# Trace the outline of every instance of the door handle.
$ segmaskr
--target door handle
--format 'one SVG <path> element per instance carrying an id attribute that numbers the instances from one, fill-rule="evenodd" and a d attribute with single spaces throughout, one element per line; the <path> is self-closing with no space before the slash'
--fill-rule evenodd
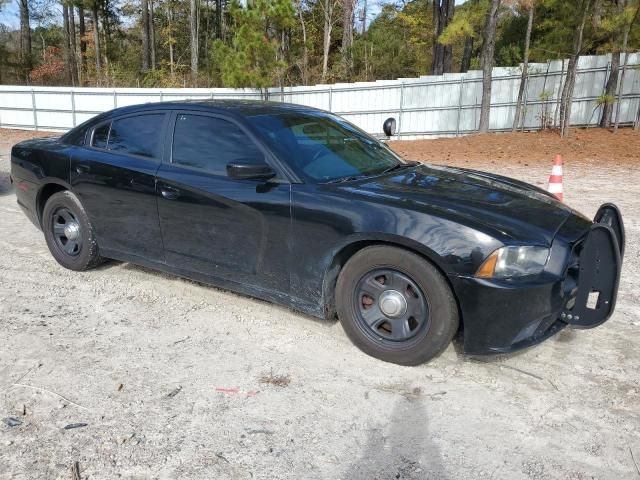
<path id="1" fill-rule="evenodd" d="M 166 199 L 170 200 L 174 200 L 178 198 L 179 198 L 180 194 L 179 190 L 172 187 L 164 186 L 160 188 L 161 195 Z"/>
<path id="2" fill-rule="evenodd" d="M 89 173 L 90 169 L 89 165 L 79 164 L 77 165 L 76 165 L 75 169 L 78 174 L 84 174 Z"/>

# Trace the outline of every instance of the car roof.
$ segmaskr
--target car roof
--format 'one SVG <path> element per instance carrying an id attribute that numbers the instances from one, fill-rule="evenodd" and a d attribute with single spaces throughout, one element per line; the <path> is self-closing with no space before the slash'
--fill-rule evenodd
<path id="1" fill-rule="evenodd" d="M 225 113 L 239 118 L 263 115 L 272 115 L 280 113 L 293 112 L 312 114 L 322 113 L 323 110 L 303 105 L 271 101 L 233 99 L 207 99 L 205 100 L 184 100 L 146 103 L 120 107 L 97 115 L 72 129 L 61 137 L 62 142 L 75 143 L 84 137 L 88 129 L 102 122 L 119 116 L 161 110 L 183 110 L 206 111 L 213 113 Z"/>
<path id="2" fill-rule="evenodd" d="M 188 109 L 224 112 L 244 116 L 249 116 L 275 114 L 289 112 L 299 112 L 316 113 L 321 112 L 321 110 L 303 105 L 289 103 L 269 101 L 233 99 L 210 99 L 205 100 L 186 100 L 146 103 L 118 108 L 109 112 L 111 115 L 118 115 L 161 109 Z"/>

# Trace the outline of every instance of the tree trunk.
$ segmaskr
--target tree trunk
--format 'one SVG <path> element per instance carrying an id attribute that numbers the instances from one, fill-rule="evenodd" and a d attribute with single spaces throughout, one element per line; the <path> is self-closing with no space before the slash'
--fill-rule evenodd
<path id="1" fill-rule="evenodd" d="M 469 36 L 465 38 L 463 54 L 461 62 L 460 73 L 464 73 L 468 71 L 470 67 L 474 41 L 473 37 Z"/>
<path id="2" fill-rule="evenodd" d="M 98 86 L 101 84 L 101 68 L 102 66 L 101 57 L 100 34 L 99 29 L 98 10 L 98 6 L 97 1 L 93 3 L 91 11 L 92 17 L 92 23 L 94 47 L 95 60 L 96 68 L 96 82 Z"/>
<path id="3" fill-rule="evenodd" d="M 620 84 L 616 106 L 616 113 L 615 118 L 614 133 L 616 133 L 618 129 L 619 125 L 620 108 L 622 100 L 622 96 L 624 92 L 624 83 L 625 77 L 628 61 L 629 54 L 627 51 L 629 33 L 631 28 L 633 24 L 637 18 L 640 11 L 640 3 L 637 8 L 633 18 L 625 27 L 623 35 L 623 42 L 622 51 L 625 55 L 625 58 L 621 75 Z"/>
<path id="4" fill-rule="evenodd" d="M 484 40 L 481 57 L 483 73 L 481 110 L 479 124 L 479 132 L 484 133 L 488 132 L 489 128 L 492 79 L 492 71 L 494 59 L 495 41 L 498 11 L 500 4 L 500 0 L 491 0 L 489 11 L 487 12 L 484 30 L 483 34 Z"/>
<path id="5" fill-rule="evenodd" d="M 169 45 L 169 60 L 170 72 L 172 80 L 175 80 L 175 74 L 174 51 L 174 41 L 175 43 L 173 28 L 173 10 L 168 1 L 167 4 L 167 12 L 169 31 L 169 37 L 168 41 Z"/>
<path id="6" fill-rule="evenodd" d="M 82 5 L 78 5 L 79 31 L 80 54 L 79 77 L 79 85 L 83 86 L 86 82 L 85 78 L 86 74 L 86 33 L 84 13 L 84 9 Z"/>
<path id="7" fill-rule="evenodd" d="M 223 0 L 216 0 L 216 38 L 222 40 L 223 38 L 222 24 L 223 14 Z"/>
<path id="8" fill-rule="evenodd" d="M 361 35 L 364 37 L 367 30 L 367 0 L 363 0 L 362 16 Z M 365 50 L 366 52 L 366 48 L 365 46 Z"/>
<path id="9" fill-rule="evenodd" d="M 442 73 L 441 69 L 443 52 L 442 51 L 442 45 L 437 40 L 442 31 L 442 25 L 441 27 L 442 18 L 440 0 L 434 0 L 432 5 L 433 31 L 432 56 L 432 75 L 439 75 Z"/>
<path id="10" fill-rule="evenodd" d="M 20 20 L 20 61 L 24 74 L 25 80 L 28 80 L 29 73 L 32 68 L 32 64 L 30 20 L 29 7 L 28 0 L 19 0 Z"/>
<path id="11" fill-rule="evenodd" d="M 149 0 L 149 11 L 150 47 L 151 63 L 151 67 L 154 71 L 156 68 L 156 44 L 155 33 L 154 10 L 154 4 L 153 0 Z"/>
<path id="12" fill-rule="evenodd" d="M 198 5 L 197 0 L 190 0 L 190 32 L 191 70 L 191 74 L 193 86 L 197 88 L 198 66 L 199 51 L 198 46 Z"/>
<path id="13" fill-rule="evenodd" d="M 73 85 L 73 79 L 71 54 L 70 43 L 69 20 L 68 10 L 67 6 L 63 2 L 62 6 L 63 20 L 63 55 L 65 62 L 64 70 L 65 74 L 65 81 L 66 85 Z"/>
<path id="14" fill-rule="evenodd" d="M 574 38 L 574 48 L 567 67 L 567 74 L 563 88 L 560 109 L 560 132 L 562 137 L 569 136 L 569 131 L 573 94 L 579 57 L 582 48 L 583 40 L 583 34 L 591 3 L 591 0 L 586 0 L 584 3 L 582 20 Z"/>
<path id="15" fill-rule="evenodd" d="M 448 73 L 452 71 L 453 53 L 453 45 L 445 45 L 443 49 L 443 58 L 442 73 Z M 446 15 L 443 27 L 443 31 L 452 21 L 454 16 L 455 10 L 455 0 L 446 0 Z"/>
<path id="16" fill-rule="evenodd" d="M 575 82 L 575 75 L 577 68 L 577 62 L 578 58 L 572 54 L 571 58 L 569 60 L 567 68 L 567 72 L 564 85 L 563 86 L 560 107 L 560 117 L 559 121 L 560 133 L 562 137 L 567 136 L 569 132 L 567 127 L 570 119 L 573 89 Z"/>
<path id="17" fill-rule="evenodd" d="M 331 40 L 331 34 L 333 23 L 333 0 L 323 0 L 324 21 L 323 36 L 323 60 L 322 75 L 321 79 L 323 83 L 325 82 L 328 70 L 328 62 Z"/>
<path id="18" fill-rule="evenodd" d="M 142 72 L 144 73 L 148 72 L 150 65 L 150 47 L 149 16 L 149 9 L 148 0 L 141 0 L 141 12 L 142 34 Z"/>
<path id="19" fill-rule="evenodd" d="M 209 54 L 210 38 L 211 27 L 210 26 L 210 19 L 212 10 L 210 8 L 209 0 L 205 0 L 206 23 L 204 29 L 204 51 L 202 52 L 205 60 L 205 69 L 207 77 L 207 87 L 211 87 L 211 80 L 210 76 L 211 68 L 211 59 Z"/>
<path id="20" fill-rule="evenodd" d="M 517 130 L 520 123 L 522 111 L 522 103 L 527 82 L 528 72 L 528 63 L 530 43 L 534 13 L 534 3 L 532 1 L 529 8 L 529 10 L 527 29 L 525 37 L 525 42 L 523 63 L 518 95 L 512 129 L 513 133 Z"/>
<path id="21" fill-rule="evenodd" d="M 102 9 L 101 7 L 103 30 L 103 37 L 102 50 L 104 62 L 104 66 L 105 74 L 108 75 L 109 73 L 110 52 L 109 51 L 111 43 L 111 32 L 108 12 L 109 8 L 108 4 L 109 0 L 102 0 Z"/>
<path id="22" fill-rule="evenodd" d="M 345 72 L 347 79 L 351 78 L 353 71 L 353 54 L 352 50 L 353 40 L 353 30 L 354 12 L 356 0 L 343 0 L 343 28 L 342 47 L 341 47 L 344 65 L 345 65 Z"/>
<path id="23" fill-rule="evenodd" d="M 602 128 L 610 128 L 614 104 L 608 100 L 615 97 L 616 91 L 618 84 L 620 68 L 620 52 L 618 49 L 618 43 L 619 39 L 618 32 L 614 31 L 611 42 L 615 45 L 615 49 L 612 53 L 610 68 L 610 73 L 606 83 L 604 95 L 607 97 L 607 101 L 603 104 L 599 126 Z M 615 0 L 616 10 L 616 14 L 619 15 L 624 11 L 626 0 Z M 599 17 L 601 8 L 597 0 L 594 9 L 594 17 Z"/>
<path id="24" fill-rule="evenodd" d="M 614 98 L 617 87 L 619 76 L 620 51 L 613 51 L 610 66 L 610 73 L 605 86 L 605 90 L 604 94 L 609 98 Z M 613 110 L 613 102 L 606 101 L 603 105 L 601 117 L 599 124 L 600 128 L 610 128 Z"/>
<path id="25" fill-rule="evenodd" d="M 624 90 L 624 83 L 627 66 L 628 56 L 629 56 L 626 51 L 628 39 L 628 30 L 626 30 L 624 34 L 623 47 L 623 51 L 625 54 L 625 59 L 623 65 L 620 81 L 620 85 L 617 97 L 615 113 L 615 119 L 614 128 L 613 132 L 616 133 L 618 129 L 619 125 L 620 107 Z"/>
<path id="26" fill-rule="evenodd" d="M 302 62 L 301 71 L 302 81 L 303 85 L 307 85 L 308 69 L 308 54 L 307 37 L 306 26 L 303 14 L 302 7 L 302 1 L 298 0 L 296 4 L 299 20 L 301 25 L 303 45 Z"/>
<path id="27" fill-rule="evenodd" d="M 455 5 L 455 0 L 434 0 L 433 5 L 433 35 L 432 58 L 432 74 L 437 75 L 451 71 L 452 63 L 452 45 L 444 46 L 437 40 L 447 26 L 453 20 Z"/>
<path id="28" fill-rule="evenodd" d="M 72 5 L 67 6 L 68 11 L 69 23 L 70 51 L 71 49 L 71 68 L 73 85 L 76 86 L 80 85 L 79 79 L 80 75 L 78 70 L 77 53 L 76 31 L 75 26 L 75 18 L 74 9 Z"/>

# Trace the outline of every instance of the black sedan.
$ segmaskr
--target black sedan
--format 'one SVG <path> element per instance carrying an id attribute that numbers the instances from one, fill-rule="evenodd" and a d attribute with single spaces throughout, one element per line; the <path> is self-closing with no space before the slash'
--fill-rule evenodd
<path id="1" fill-rule="evenodd" d="M 59 138 L 29 140 L 15 145 L 10 158 L 18 202 L 32 222 L 42 230 L 51 253 L 64 268 L 87 271 L 107 257 L 154 268 L 282 304 L 317 317 L 333 318 L 337 315 L 350 339 L 366 353 L 389 362 L 412 365 L 427 361 L 445 349 L 459 329 L 464 329 L 464 351 L 474 354 L 507 352 L 536 344 L 568 325 L 580 328 L 596 327 L 610 317 L 614 309 L 624 248 L 624 227 L 617 207 L 603 204 L 593 222 L 538 188 L 519 181 L 486 173 L 403 161 L 385 145 L 334 114 L 302 106 L 268 102 L 214 101 L 148 104 L 117 109 L 97 116 Z M 386 134 L 393 134 L 394 120 L 385 121 Z"/>

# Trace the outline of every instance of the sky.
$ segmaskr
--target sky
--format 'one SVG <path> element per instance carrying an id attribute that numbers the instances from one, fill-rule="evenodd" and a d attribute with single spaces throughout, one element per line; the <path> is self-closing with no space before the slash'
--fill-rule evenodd
<path id="1" fill-rule="evenodd" d="M 3 4 L 1 8 L 3 9 L 0 13 L 0 23 L 7 25 L 14 28 L 19 28 L 18 6 L 15 0 L 9 0 L 5 3 L 0 0 Z"/>

